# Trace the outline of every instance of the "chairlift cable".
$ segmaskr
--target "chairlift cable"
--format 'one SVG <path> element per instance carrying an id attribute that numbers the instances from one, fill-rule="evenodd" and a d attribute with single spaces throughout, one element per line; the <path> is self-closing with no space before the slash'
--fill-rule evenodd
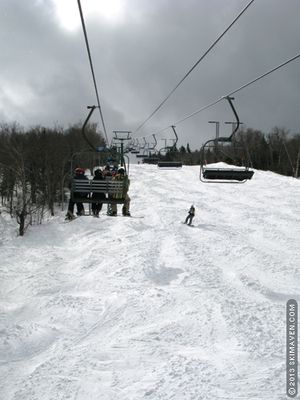
<path id="1" fill-rule="evenodd" d="M 278 66 L 273 68 L 267 72 L 251 81 L 243 85 L 239 88 L 226 95 L 225 97 L 230 96 L 231 96 L 236 93 L 250 85 L 254 83 L 275 71 L 281 68 L 291 62 L 300 57 L 300 53 L 295 56 L 279 65 Z"/>
<path id="2" fill-rule="evenodd" d="M 183 122 L 184 121 L 205 110 L 215 105 L 220 102 L 227 97 L 231 96 L 236 93 L 256 82 L 261 79 L 281 68 L 300 57 L 300 54 L 297 54 L 297 55 L 291 58 L 261 75 L 238 88 L 228 93 L 227 95 L 223 96 L 217 100 L 195 111 L 191 114 L 179 120 L 174 123 L 176 125 Z M 157 132 L 159 133 L 171 127 L 169 126 Z"/>
<path id="3" fill-rule="evenodd" d="M 261 79 L 292 62 L 300 57 L 300 53 L 295 56 L 287 60 L 279 65 L 275 67 L 263 74 L 252 80 L 238 88 L 232 91 L 226 95 L 221 97 L 218 99 L 199 109 L 190 114 L 175 122 L 173 125 L 176 125 L 181 123 L 190 118 L 207 109 L 212 107 L 217 104 L 223 100 L 227 97 L 231 96 Z M 172 125 L 168 125 L 168 126 L 156 131 L 156 135 L 157 135 L 171 128 L 173 126 Z M 150 136 L 150 134 L 145 136 L 146 137 Z"/>
<path id="4" fill-rule="evenodd" d="M 163 128 L 155 132 L 157 133 L 154 134 L 158 135 L 163 132 L 169 129 L 174 125 L 176 126 L 178 124 L 195 115 L 200 112 L 205 110 L 215 105 L 224 99 L 225 95 L 224 98 L 222 95 L 222 97 L 215 101 L 208 104 L 200 109 L 178 121 L 173 124 Z M 147 134 L 149 135 L 145 135 L 145 137 L 148 137 L 152 135 L 153 134 Z M 142 136 L 138 136 L 137 139 L 141 137 Z"/>
<path id="5" fill-rule="evenodd" d="M 134 132 L 135 133 L 141 129 L 154 115 L 166 102 L 176 90 L 190 74 L 198 65 L 208 54 L 216 45 L 229 30 L 236 22 L 248 8 L 254 1 L 255 0 L 251 0 L 246 6 L 231 23 L 225 30 L 213 43 L 200 58 L 190 69 L 178 83 L 167 96 L 155 109 L 145 121 L 141 124 L 138 127 Z"/>
<path id="6" fill-rule="evenodd" d="M 99 95 L 94 71 L 91 55 L 91 53 L 88 40 L 87 33 L 85 25 L 84 18 L 81 5 L 80 0 L 77 0 L 82 26 L 83 31 L 87 50 L 90 66 L 92 74 L 95 91 L 97 100 L 97 103 L 103 128 L 106 140 L 107 145 L 108 143 L 108 138 L 106 129 L 103 115 L 100 103 Z"/>

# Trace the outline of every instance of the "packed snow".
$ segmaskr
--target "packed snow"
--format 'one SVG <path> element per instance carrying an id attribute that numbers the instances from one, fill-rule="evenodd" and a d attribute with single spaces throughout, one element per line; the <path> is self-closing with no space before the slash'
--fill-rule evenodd
<path id="1" fill-rule="evenodd" d="M 198 181 L 199 167 L 187 166 L 177 170 L 161 170 L 151 165 L 131 165 L 130 170 L 131 217 L 107 217 L 104 206 L 99 219 L 87 216 L 65 223 L 63 210 L 42 225 L 30 227 L 24 237 L 18 237 L 15 225 L 4 212 L 0 215 L 1 261 L 0 281 L 0 400 L 192 400 L 230 399 L 285 400 L 285 313 L 287 300 L 293 298 L 300 301 L 299 245 L 300 231 L 300 180 L 257 170 L 252 180 L 244 184 L 205 184 Z M 197 209 L 192 228 L 182 224 L 192 203 Z"/>

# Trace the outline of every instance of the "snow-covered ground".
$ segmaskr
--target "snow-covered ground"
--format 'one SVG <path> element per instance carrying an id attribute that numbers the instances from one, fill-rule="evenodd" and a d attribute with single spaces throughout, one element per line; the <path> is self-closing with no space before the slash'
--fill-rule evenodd
<path id="1" fill-rule="evenodd" d="M 160 400 L 241 399 L 270 400 L 285 399 L 285 302 L 292 297 L 300 301 L 300 249 L 300 181 L 272 173 L 257 171 L 252 180 L 242 185 L 203 184 L 198 180 L 199 167 L 184 167 L 180 170 L 160 170 L 150 165 L 132 165 L 131 170 L 131 209 L 133 216 L 145 218 L 107 217 L 103 211 L 99 218 L 81 217 L 70 223 L 64 223 L 63 213 L 43 225 L 31 227 L 23 238 L 16 236 L 7 217 L 0 215 L 1 261 L 0 282 L 0 400 Z M 193 229 L 182 224 L 192 203 L 197 208 Z"/>

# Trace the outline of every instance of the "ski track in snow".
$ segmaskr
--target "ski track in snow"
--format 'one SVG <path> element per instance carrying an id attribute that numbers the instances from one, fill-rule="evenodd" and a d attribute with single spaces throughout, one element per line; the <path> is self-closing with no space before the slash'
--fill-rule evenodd
<path id="1" fill-rule="evenodd" d="M 9 221 L 0 215 L 2 226 L 1 230 L 0 347 L 0 399 L 11 400 L 99 400 L 197 400 L 226 399 L 285 400 L 285 304 L 290 297 L 300 301 L 299 287 L 300 181 L 267 172 L 257 171 L 252 181 L 242 185 L 204 184 L 198 181 L 198 167 L 184 167 L 180 170 L 160 170 L 150 165 L 132 165 L 131 181 L 132 214 L 145 218 L 107 217 L 103 210 L 100 218 L 82 217 L 70 223 L 63 223 L 63 214 L 40 226 L 32 227 L 22 239 L 11 234 Z M 196 214 L 192 228 L 182 224 L 192 203 L 196 206 Z"/>

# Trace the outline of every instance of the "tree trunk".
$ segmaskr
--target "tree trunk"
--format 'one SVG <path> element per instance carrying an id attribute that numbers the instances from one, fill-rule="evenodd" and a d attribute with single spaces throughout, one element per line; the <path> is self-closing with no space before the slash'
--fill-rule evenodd
<path id="1" fill-rule="evenodd" d="M 18 218 L 19 228 L 19 234 L 20 236 L 24 236 L 25 230 L 25 216 L 26 214 L 24 210 L 21 210 L 23 211 L 19 214 Z"/>
<path id="2" fill-rule="evenodd" d="M 297 178 L 298 178 L 299 174 L 299 170 L 300 158 L 300 148 L 298 151 L 295 167 L 294 172 L 294 177 Z"/>

